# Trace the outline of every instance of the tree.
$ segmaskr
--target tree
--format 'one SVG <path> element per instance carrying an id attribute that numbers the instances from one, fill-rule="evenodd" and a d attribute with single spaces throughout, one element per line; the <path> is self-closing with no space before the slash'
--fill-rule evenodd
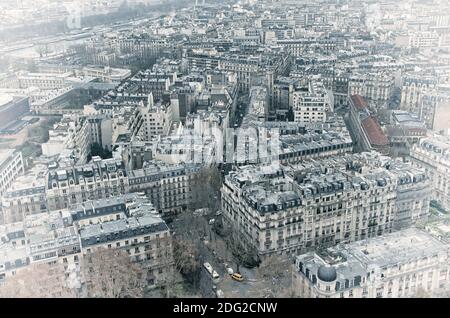
<path id="1" fill-rule="evenodd" d="M 167 269 L 170 269 L 170 273 L 168 273 L 160 280 L 158 285 L 162 288 L 165 297 L 173 297 L 177 286 L 181 280 L 181 276 L 184 277 L 187 282 L 195 286 L 200 272 L 199 255 L 197 247 L 191 242 L 184 241 L 173 239 L 173 253 L 164 250 L 161 260 L 161 266 L 163 266 Z"/>
<path id="2" fill-rule="evenodd" d="M 129 254 L 120 249 L 111 249 L 101 248 L 83 257 L 81 268 L 82 280 L 85 284 L 87 297 L 100 298 L 139 298 L 144 296 L 145 282 L 145 272 L 140 264 L 131 262 Z"/>
<path id="3" fill-rule="evenodd" d="M 91 156 L 99 156 L 103 159 L 113 158 L 112 157 L 112 152 L 110 151 L 106 148 L 102 148 L 100 144 L 96 143 L 93 143 L 91 147 L 91 152 L 88 158 L 89 160 L 93 157 Z"/>
<path id="4" fill-rule="evenodd" d="M 68 284 L 66 277 L 69 275 L 62 264 L 58 263 L 50 265 L 46 263 L 34 263 L 24 268 L 19 270 L 15 276 L 8 277 L 4 285 L 0 287 L 0 298 L 73 298 L 77 297 L 77 290 Z"/>
<path id="5" fill-rule="evenodd" d="M 239 272 L 241 264 L 249 267 L 253 267 L 259 264 L 259 257 L 258 252 L 256 248 L 250 244 L 245 244 L 246 240 L 238 230 L 233 228 L 225 230 L 225 237 L 224 237 L 227 248 L 231 253 L 233 257 L 236 264 L 236 272 Z"/>
<path id="6" fill-rule="evenodd" d="M 204 251 L 205 248 L 201 239 L 201 238 L 205 237 L 209 229 L 206 219 L 200 216 L 196 216 L 189 212 L 185 212 L 180 215 L 176 224 L 175 233 L 173 240 L 173 249 L 174 267 L 177 273 L 182 275 L 186 281 L 195 288 L 200 278 L 199 274 L 200 272 L 201 259 L 203 259 Z"/>
<path id="7" fill-rule="evenodd" d="M 259 293 L 258 297 L 292 297 L 292 283 L 293 267 L 291 262 L 286 255 L 279 255 L 273 254 L 263 259 L 258 268 L 256 275 L 258 279 L 258 283 L 255 285 L 257 293 Z"/>
<path id="8" fill-rule="evenodd" d="M 220 189 L 222 185 L 222 177 L 219 170 L 215 167 L 204 167 L 194 175 L 194 177 L 191 181 L 191 196 L 192 198 L 190 208 L 194 210 L 201 208 L 209 208 L 213 213 L 220 209 Z"/>

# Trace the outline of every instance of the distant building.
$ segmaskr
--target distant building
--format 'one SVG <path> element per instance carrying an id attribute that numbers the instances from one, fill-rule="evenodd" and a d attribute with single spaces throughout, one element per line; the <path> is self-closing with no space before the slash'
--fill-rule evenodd
<path id="1" fill-rule="evenodd" d="M 106 67 L 100 67 L 88 66 L 84 67 L 82 71 L 84 76 L 97 78 L 101 80 L 99 81 L 110 83 L 119 83 L 131 76 L 131 71 L 127 69 L 122 69 Z"/>
<path id="2" fill-rule="evenodd" d="M 20 88 L 38 87 L 38 88 L 47 90 L 52 89 L 59 89 L 70 85 L 70 81 L 73 77 L 73 72 L 67 72 L 65 73 L 24 73 L 18 75 L 18 79 Z"/>

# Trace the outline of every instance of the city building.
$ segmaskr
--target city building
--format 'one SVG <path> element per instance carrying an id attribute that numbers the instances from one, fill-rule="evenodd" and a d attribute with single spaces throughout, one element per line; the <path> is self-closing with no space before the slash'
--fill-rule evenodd
<path id="1" fill-rule="evenodd" d="M 24 164 L 22 154 L 20 151 L 16 151 L 12 149 L 1 149 L 0 152 L 0 198 L 4 193 L 9 188 L 16 178 L 24 173 Z"/>
<path id="2" fill-rule="evenodd" d="M 380 237 L 370 238 L 362 241 L 341 245 L 315 252 L 311 252 L 297 256 L 295 261 L 294 288 L 296 295 L 300 297 L 325 298 L 392 298 L 417 297 L 423 293 L 432 296 L 444 295 L 449 290 L 448 243 L 442 242 L 425 231 L 410 228 Z"/>
<path id="3" fill-rule="evenodd" d="M 410 159 L 413 164 L 424 169 L 425 169 L 427 175 L 432 181 L 431 187 L 432 191 L 431 198 L 439 202 L 439 203 L 445 210 L 450 211 L 450 205 L 450 139 L 445 136 L 435 135 L 423 139 L 413 146 L 410 153 Z"/>
<path id="4" fill-rule="evenodd" d="M 343 242 L 351 242 L 388 233 L 392 231 L 427 219 L 429 211 L 429 182 L 423 170 L 417 170 L 410 166 L 403 166 L 398 163 L 387 164 L 390 159 L 375 152 L 363 154 L 303 161 L 299 164 L 283 165 L 244 166 L 229 173 L 225 178 L 222 189 L 222 209 L 225 223 L 242 236 L 242 241 L 256 249 L 261 256 L 277 253 L 297 253 L 322 246 L 331 246 Z"/>
<path id="5" fill-rule="evenodd" d="M 294 116 L 294 121 L 299 122 L 325 122 L 327 118 L 327 113 L 333 111 L 334 102 L 333 99 L 333 95 L 322 86 L 321 83 L 310 81 L 306 87 L 295 89 L 292 94 L 292 102 L 291 106 Z"/>
<path id="6" fill-rule="evenodd" d="M 102 248 L 119 248 L 124 250 L 129 254 L 132 261 L 142 263 L 146 271 L 147 276 L 146 278 L 150 287 L 154 287 L 163 282 L 170 276 L 173 275 L 172 243 L 169 229 L 166 224 L 159 216 L 151 215 L 137 217 L 131 217 L 83 226 L 80 230 L 80 239 L 83 254 L 95 253 L 96 250 Z"/>

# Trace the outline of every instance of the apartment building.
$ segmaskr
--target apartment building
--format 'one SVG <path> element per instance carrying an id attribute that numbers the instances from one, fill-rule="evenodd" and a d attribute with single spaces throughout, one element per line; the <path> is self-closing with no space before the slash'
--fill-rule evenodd
<path id="1" fill-rule="evenodd" d="M 104 248 L 117 248 L 125 250 L 130 256 L 132 261 L 141 263 L 147 271 L 147 280 L 150 286 L 154 287 L 160 282 L 173 275 L 173 269 L 172 246 L 170 231 L 165 222 L 158 215 L 147 215 L 138 217 L 131 217 L 83 226 L 80 230 L 80 238 L 83 255 L 94 253 L 97 249 Z"/>
<path id="2" fill-rule="evenodd" d="M 420 101 L 419 114 L 420 118 L 426 123 L 428 128 L 436 132 L 445 134 L 449 131 L 450 123 L 450 113 L 449 109 L 450 101 L 450 85 L 443 84 L 439 85 L 438 83 L 434 89 L 430 89 L 422 92 Z"/>
<path id="3" fill-rule="evenodd" d="M 237 73 L 238 88 L 242 91 L 248 91 L 250 87 L 254 84 L 255 79 L 261 70 L 259 58 L 255 57 L 235 56 L 228 56 L 219 58 L 218 66 L 219 70 Z"/>
<path id="4" fill-rule="evenodd" d="M 49 157 L 57 156 L 59 161 L 67 161 L 72 162 L 75 164 L 83 164 L 87 162 L 88 155 L 90 154 L 91 138 L 91 127 L 86 117 L 74 117 L 70 115 L 65 115 L 61 121 L 54 124 L 53 128 L 49 131 L 49 140 L 41 145 L 43 155 Z"/>
<path id="5" fill-rule="evenodd" d="M 70 79 L 74 76 L 70 71 L 65 73 L 24 73 L 18 75 L 19 87 L 22 88 L 36 87 L 47 90 L 50 89 L 59 89 L 70 85 Z"/>
<path id="6" fill-rule="evenodd" d="M 9 188 L 16 178 L 24 173 L 24 164 L 22 154 L 20 151 L 16 151 L 13 149 L 0 149 L 0 198 L 4 193 Z"/>
<path id="7" fill-rule="evenodd" d="M 423 31 L 421 32 L 414 32 L 409 34 L 409 46 L 413 48 L 422 48 L 439 47 L 440 45 L 440 36 L 437 32 Z"/>
<path id="8" fill-rule="evenodd" d="M 149 284 L 153 286 L 173 273 L 172 268 L 173 264 L 171 238 L 168 227 L 160 217 L 148 198 L 143 194 L 138 193 L 92 201 L 87 201 L 72 208 L 52 212 L 26 216 L 22 222 L 0 226 L 0 235 L 2 244 L 0 244 L 0 284 L 7 279 L 32 263 L 63 264 L 67 274 L 75 274 L 75 280 L 79 280 L 80 263 L 84 255 L 91 253 L 100 248 L 122 248 L 128 252 L 132 261 L 141 262 L 147 272 Z"/>
<path id="9" fill-rule="evenodd" d="M 150 94 L 148 105 L 140 107 L 139 108 L 140 115 L 142 116 L 142 124 L 139 131 L 139 135 L 142 139 L 146 141 L 151 140 L 160 136 L 164 136 L 168 135 L 174 119 L 174 115 L 173 106 L 170 102 L 168 103 L 163 103 L 159 102 L 154 105 Z"/>
<path id="10" fill-rule="evenodd" d="M 279 77 L 274 81 L 273 92 L 273 96 L 272 105 L 274 110 L 276 111 L 277 115 L 282 116 L 282 119 L 286 117 L 289 109 L 292 104 L 292 99 L 294 90 L 297 86 L 299 80 L 294 78 L 288 77 Z"/>
<path id="11" fill-rule="evenodd" d="M 269 95 L 266 88 L 261 86 L 251 86 L 249 96 L 250 100 L 248 110 L 248 114 L 253 116 L 259 120 L 263 121 L 267 120 L 268 116 L 270 102 L 269 101 Z"/>
<path id="12" fill-rule="evenodd" d="M 58 263 L 63 265 L 68 278 L 71 273 L 77 274 L 81 257 L 81 247 L 78 233 L 72 223 L 69 212 L 66 210 L 48 213 L 44 213 L 36 215 L 27 215 L 22 221 L 6 225 L 0 226 L 0 233 L 2 244 L 0 244 L 0 255 L 2 255 L 0 262 L 0 284 L 10 277 L 15 275 L 21 270 L 32 264 L 41 263 L 45 263 L 50 265 Z M 58 284 L 56 291 L 64 286 Z M 61 277 L 55 277 L 55 279 L 61 279 Z"/>
<path id="13" fill-rule="evenodd" d="M 0 245 L 0 287 L 8 277 L 15 275 L 22 269 L 30 264 L 30 260 L 27 254 L 25 234 L 21 223 L 12 223 L 14 224 L 0 225 L 0 239 L 2 243 Z"/>
<path id="14" fill-rule="evenodd" d="M 198 171 L 200 167 L 194 164 L 178 164 L 174 165 L 168 164 L 156 164 L 148 163 L 142 169 L 129 171 L 128 174 L 129 192 L 145 192 L 153 204 L 155 208 L 159 213 L 168 214 L 180 212 L 186 209 L 190 203 L 192 198 L 191 191 L 191 182 L 194 178 L 194 174 Z"/>
<path id="15" fill-rule="evenodd" d="M 45 179 L 46 177 L 46 171 L 44 167 L 38 165 L 21 176 L 18 176 L 8 189 L 3 193 L 2 200 L 2 212 L 0 220 L 0 223 L 5 224 L 13 223 L 23 221 L 27 215 L 31 215 L 41 213 L 48 211 L 47 206 L 45 193 L 46 185 Z"/>
<path id="16" fill-rule="evenodd" d="M 101 68 L 92 66 L 87 66 L 82 69 L 83 76 L 98 78 L 100 81 L 110 83 L 119 83 L 125 80 L 130 77 L 132 73 L 129 69 L 121 69 L 117 68 L 105 67 Z"/>
<path id="17" fill-rule="evenodd" d="M 297 253 L 313 247 L 324 245 L 333 245 L 343 241 L 348 242 L 385 233 L 392 230 L 393 217 L 395 204 L 395 192 L 391 190 L 392 180 L 385 178 L 389 182 L 383 190 L 373 180 L 361 178 L 357 179 L 354 184 L 343 175 L 330 176 L 312 175 L 311 183 L 307 183 L 300 179 L 291 181 L 278 177 L 282 172 L 274 172 L 271 179 L 266 177 L 266 183 L 245 185 L 248 180 L 242 179 L 233 172 L 226 178 L 222 190 L 222 204 L 223 214 L 228 224 L 239 231 L 244 237 L 246 242 L 256 248 L 261 256 L 276 253 Z"/>
<path id="18" fill-rule="evenodd" d="M 50 169 L 47 176 L 45 194 L 49 211 L 55 210 L 64 209 L 72 205 L 81 203 L 85 201 L 115 196 L 127 193 L 128 183 L 127 172 L 123 164 L 120 160 L 112 159 L 107 159 L 103 160 L 98 157 L 94 157 L 90 164 L 74 166 L 67 168 L 60 168 Z"/>
<path id="19" fill-rule="evenodd" d="M 87 116 L 87 121 L 89 126 L 90 136 L 90 143 L 92 144 L 96 143 L 101 147 L 105 149 L 112 150 L 112 119 L 109 115 L 103 114 L 105 115 L 93 115 Z"/>
<path id="20" fill-rule="evenodd" d="M 293 91 L 292 96 L 292 102 L 291 106 L 294 116 L 294 121 L 299 122 L 325 122 L 327 118 L 327 112 L 332 112 L 334 104 L 332 93 L 324 88 L 322 84 L 311 80 L 306 87 L 299 88 Z"/>
<path id="21" fill-rule="evenodd" d="M 401 92 L 401 96 L 400 109 L 405 110 L 416 115 L 421 116 L 422 114 L 422 97 L 425 92 L 433 90 L 436 86 L 437 82 L 435 78 L 429 76 L 411 75 L 407 75 L 403 77 Z"/>
<path id="22" fill-rule="evenodd" d="M 392 298 L 417 297 L 424 293 L 430 296 L 438 296 L 449 291 L 450 282 L 448 244 L 439 240 L 425 231 L 410 228 L 380 237 L 370 238 L 362 241 L 341 245 L 315 252 L 311 252 L 296 256 L 294 278 L 294 291 L 298 297 L 315 298 Z"/>
<path id="23" fill-rule="evenodd" d="M 343 242 L 351 242 L 388 233 L 427 218 L 429 205 L 428 181 L 423 170 L 418 169 L 395 162 L 388 163 L 390 159 L 375 153 L 361 154 L 315 160 L 311 159 L 298 164 L 275 166 L 244 166 L 231 172 L 225 178 L 222 190 L 222 207 L 225 223 L 242 235 L 242 239 L 256 249 L 261 256 L 277 253 L 295 253 L 322 246 L 330 246 Z"/>
<path id="24" fill-rule="evenodd" d="M 383 106 L 391 97 L 394 86 L 395 79 L 393 75 L 389 73 L 385 72 L 379 72 L 375 73 L 355 73 L 349 76 L 348 83 L 348 95 L 360 95 L 370 102 L 372 102 L 379 106 Z"/>
<path id="25" fill-rule="evenodd" d="M 448 136 L 434 135 L 423 139 L 413 146 L 410 152 L 410 159 L 413 164 L 424 169 L 425 169 L 427 175 L 432 181 L 431 185 L 432 191 L 431 198 L 439 202 L 440 204 L 445 210 L 450 211 L 450 140 Z"/>
<path id="26" fill-rule="evenodd" d="M 337 44 L 336 40 L 332 39 L 322 38 L 302 38 L 298 39 L 286 39 L 278 40 L 277 44 L 281 46 L 288 52 L 294 56 L 299 57 L 303 54 L 311 49 L 320 51 L 326 53 L 333 52 L 336 48 Z"/>
<path id="27" fill-rule="evenodd" d="M 431 179 L 426 173 L 425 169 L 412 166 L 410 163 L 407 164 L 400 161 L 396 161 L 388 164 L 388 170 L 397 176 L 397 185 L 396 189 L 397 193 L 396 204 L 396 211 L 394 221 L 394 225 L 395 229 L 399 229 L 408 227 L 418 222 L 423 222 L 427 220 L 429 215 L 430 200 L 432 192 L 431 185 Z"/>
<path id="28" fill-rule="evenodd" d="M 188 50 L 185 54 L 184 59 L 187 65 L 187 69 L 189 72 L 197 70 L 213 70 L 217 68 L 219 64 L 219 55 L 216 49 L 212 48 L 199 48 L 195 49 Z"/>
<path id="29" fill-rule="evenodd" d="M 23 221 L 24 226 L 28 255 L 30 259 L 30 263 L 47 263 L 49 264 L 58 262 L 64 265 L 66 269 L 73 265 L 79 267 L 81 249 L 79 237 L 76 228 L 72 225 L 72 221 L 69 213 L 66 209 L 61 211 L 27 216 Z"/>

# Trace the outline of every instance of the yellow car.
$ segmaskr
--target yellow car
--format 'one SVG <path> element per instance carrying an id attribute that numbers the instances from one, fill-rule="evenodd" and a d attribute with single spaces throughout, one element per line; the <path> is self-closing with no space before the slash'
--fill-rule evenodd
<path id="1" fill-rule="evenodd" d="M 233 273 L 231 276 L 231 278 L 237 281 L 242 281 L 244 280 L 243 276 L 239 273 Z"/>

